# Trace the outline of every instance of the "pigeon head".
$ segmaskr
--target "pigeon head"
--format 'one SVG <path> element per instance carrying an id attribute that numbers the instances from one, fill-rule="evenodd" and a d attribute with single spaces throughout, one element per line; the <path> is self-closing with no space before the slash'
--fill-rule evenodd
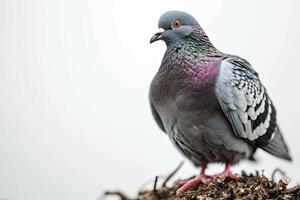
<path id="1" fill-rule="evenodd" d="M 150 43 L 152 43 L 156 41 L 161 40 L 165 41 L 168 44 L 174 43 L 187 37 L 191 35 L 196 27 L 200 28 L 201 29 L 198 23 L 193 16 L 192 16 L 187 13 L 179 11 L 168 11 L 161 16 L 158 23 L 158 28 L 162 28 L 163 30 L 162 32 L 158 32 L 151 38 Z"/>

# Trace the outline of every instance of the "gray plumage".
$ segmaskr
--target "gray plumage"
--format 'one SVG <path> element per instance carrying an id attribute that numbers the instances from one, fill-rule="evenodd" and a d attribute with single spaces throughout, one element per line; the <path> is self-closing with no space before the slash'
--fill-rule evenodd
<path id="1" fill-rule="evenodd" d="M 167 48 L 160 67 L 151 84 L 150 93 L 150 102 L 153 115 L 159 127 L 167 134 L 178 149 L 197 166 L 203 166 L 208 163 L 217 162 L 236 163 L 243 159 L 251 158 L 258 147 L 276 156 L 287 160 L 291 160 L 288 150 L 276 121 L 276 110 L 264 87 L 259 79 L 258 75 L 247 61 L 237 56 L 222 53 L 213 46 L 196 20 L 187 13 L 176 11 L 169 11 L 162 15 L 159 21 L 159 27 L 165 30 L 152 36 L 151 42 L 158 40 L 165 40 Z"/>

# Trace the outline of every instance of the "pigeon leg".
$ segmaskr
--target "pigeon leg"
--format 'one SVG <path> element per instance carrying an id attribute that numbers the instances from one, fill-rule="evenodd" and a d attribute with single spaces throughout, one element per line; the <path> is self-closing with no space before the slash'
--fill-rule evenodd
<path id="1" fill-rule="evenodd" d="M 240 177 L 232 173 L 230 169 L 230 163 L 226 163 L 225 166 L 225 168 L 223 172 L 212 177 L 215 178 L 225 178 L 223 179 L 228 178 L 234 180 L 238 180 Z"/>
<path id="2" fill-rule="evenodd" d="M 205 175 L 205 171 L 207 166 L 206 165 L 202 167 L 200 171 L 200 174 L 194 178 L 193 178 L 189 180 L 180 181 L 178 184 L 180 187 L 176 192 L 178 194 L 180 194 L 184 192 L 188 189 L 194 186 L 195 185 L 202 183 L 208 183 L 211 179 L 210 177 Z"/>

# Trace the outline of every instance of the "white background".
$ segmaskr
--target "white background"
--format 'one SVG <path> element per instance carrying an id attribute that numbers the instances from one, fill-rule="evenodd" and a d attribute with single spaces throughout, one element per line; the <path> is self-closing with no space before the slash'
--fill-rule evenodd
<path id="1" fill-rule="evenodd" d="M 299 168 L 300 164 L 298 153 L 300 149 L 299 140 L 300 106 L 299 102 L 300 92 L 299 86 L 300 24 L 299 1 L 252 0 L 246 1 L 235 0 L 177 1 L 150 1 L 132 0 L 128 1 L 72 0 L 0 0 L 0 7 L 0 198 L 19 200 L 80 200 L 97 199 L 105 189 L 121 189 L 133 195 L 142 184 L 158 175 L 168 174 L 183 158 L 171 144 L 166 136 L 158 128 L 152 118 L 148 104 L 148 89 L 150 81 L 158 68 L 165 49 L 163 42 L 149 44 L 150 37 L 157 31 L 158 18 L 164 12 L 171 9 L 183 10 L 192 14 L 198 20 L 217 48 L 224 52 L 236 54 L 248 59 L 259 73 L 271 96 L 278 110 L 278 120 L 294 159 L 292 163 L 284 162 L 261 151 L 257 153 L 258 164 L 244 162 L 233 169 L 236 173 L 243 169 L 249 171 L 265 169 L 269 175 L 275 167 L 280 167 L 296 182 L 300 180 Z M 197 173 L 196 169 L 187 161 L 179 174 L 183 178 Z M 223 169 L 221 165 L 211 165 L 208 173 L 215 173 Z"/>

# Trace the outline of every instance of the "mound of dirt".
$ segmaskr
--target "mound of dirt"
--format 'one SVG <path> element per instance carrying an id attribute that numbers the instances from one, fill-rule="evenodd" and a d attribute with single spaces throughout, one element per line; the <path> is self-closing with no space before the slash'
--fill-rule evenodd
<path id="1" fill-rule="evenodd" d="M 226 179 L 224 180 L 217 179 L 213 181 L 208 184 L 201 184 L 193 188 L 178 196 L 176 195 L 176 191 L 178 188 L 175 183 L 173 187 L 162 187 L 158 189 L 149 191 L 141 191 L 135 199 L 140 200 L 155 200 L 159 199 L 170 200 L 208 200 L 219 199 L 223 200 L 236 199 L 276 199 L 281 200 L 300 199 L 300 188 L 296 187 L 291 189 L 287 189 L 288 182 L 284 180 L 280 180 L 277 184 L 269 180 L 264 176 L 250 176 L 244 175 L 240 180 L 236 181 Z"/>
<path id="2" fill-rule="evenodd" d="M 118 192 L 106 192 L 106 195 L 117 195 L 123 200 L 212 200 L 216 199 L 225 200 L 239 199 L 252 200 L 263 200 L 268 199 L 285 200 L 289 200 L 300 199 L 300 185 L 287 189 L 288 181 L 284 179 L 282 179 L 277 182 L 270 180 L 265 176 L 258 173 L 248 175 L 244 172 L 242 173 L 241 178 L 237 181 L 225 179 L 225 180 L 220 179 L 216 179 L 207 184 L 201 184 L 192 188 L 188 190 L 184 193 L 176 196 L 176 191 L 178 188 L 176 180 L 171 187 L 167 187 L 166 184 L 169 181 L 170 177 L 174 175 L 178 169 L 176 169 L 164 182 L 161 186 L 157 186 L 157 177 L 154 183 L 153 189 L 149 190 L 140 191 L 136 198 L 129 198 L 122 193 Z"/>

